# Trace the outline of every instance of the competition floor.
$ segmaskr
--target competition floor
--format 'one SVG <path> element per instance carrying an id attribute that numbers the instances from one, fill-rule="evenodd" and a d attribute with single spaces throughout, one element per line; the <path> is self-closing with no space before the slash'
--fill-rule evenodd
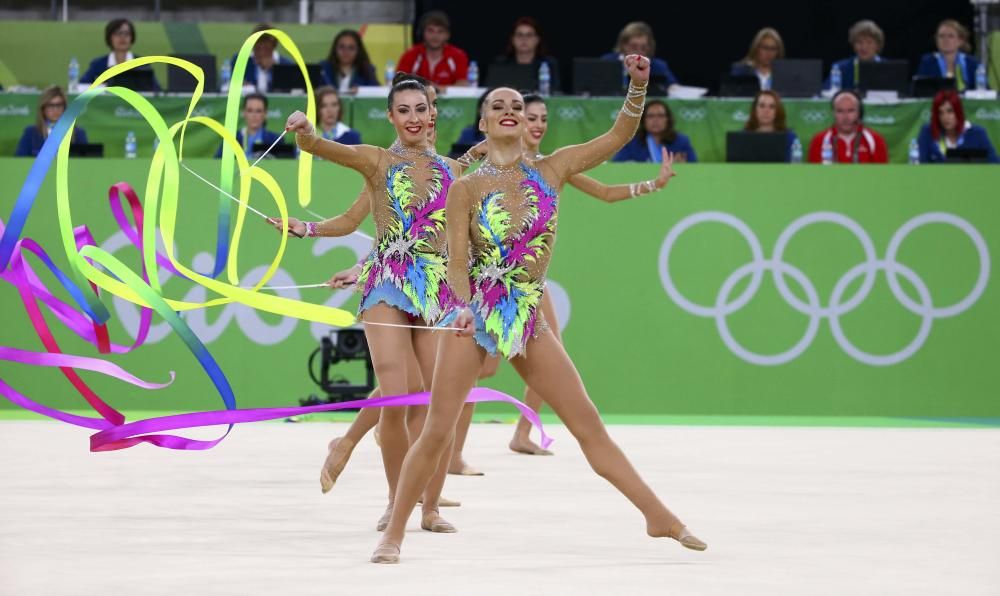
<path id="1" fill-rule="evenodd" d="M 528 457 L 507 451 L 511 425 L 474 424 L 467 449 L 467 461 L 486 472 L 485 477 L 449 477 L 444 496 L 463 501 L 462 507 L 442 511 L 460 530 L 451 536 L 421 532 L 416 515 L 411 520 L 400 566 L 377 566 L 366 562 L 379 537 L 373 528 L 384 507 L 385 486 L 377 448 L 370 438 L 363 442 L 332 493 L 321 495 L 317 476 L 327 440 L 347 427 L 344 423 L 262 424 L 240 426 L 216 450 L 183 454 L 142 446 L 117 453 L 89 454 L 86 431 L 50 422 L 0 421 L 0 594 L 413 594 L 729 594 L 1000 594 L 1000 430 L 996 428 L 773 427 L 613 425 L 611 431 L 645 477 L 709 548 L 704 554 L 685 550 L 672 540 L 645 538 L 641 516 L 603 480 L 593 475 L 565 428 L 550 424 L 555 457 Z"/>

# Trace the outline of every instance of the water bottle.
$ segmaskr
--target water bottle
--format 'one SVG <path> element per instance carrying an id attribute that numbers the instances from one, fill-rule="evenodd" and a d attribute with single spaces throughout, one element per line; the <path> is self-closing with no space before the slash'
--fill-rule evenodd
<path id="1" fill-rule="evenodd" d="M 824 140 L 822 145 L 821 156 L 821 161 L 823 165 L 829 165 L 833 163 L 834 151 L 831 143 L 829 138 Z"/>
<path id="2" fill-rule="evenodd" d="M 830 76 L 830 88 L 833 93 L 837 92 L 841 89 L 842 83 L 842 74 L 839 67 L 836 64 L 832 66 Z"/>
<path id="3" fill-rule="evenodd" d="M 988 90 L 987 73 L 985 64 L 980 63 L 975 72 L 975 81 L 977 90 Z"/>
<path id="4" fill-rule="evenodd" d="M 72 57 L 69 63 L 68 72 L 68 93 L 75 93 L 79 84 L 80 73 L 79 70 L 79 64 L 76 58 Z"/>
<path id="5" fill-rule="evenodd" d="M 137 157 L 137 145 L 136 138 L 133 131 L 128 131 L 125 142 L 125 157 L 128 159 L 133 159 Z"/>
<path id="6" fill-rule="evenodd" d="M 479 77 L 479 71 L 477 62 L 474 60 L 469 62 L 467 78 L 470 86 L 473 87 L 478 87 Z"/>
<path id="7" fill-rule="evenodd" d="M 226 58 L 221 66 L 220 81 L 220 91 L 224 93 L 228 91 L 228 87 L 230 83 L 232 74 L 230 61 Z"/>
<path id="8" fill-rule="evenodd" d="M 803 158 L 803 148 L 797 136 L 793 141 L 791 148 L 791 163 L 801 163 Z"/>
<path id="9" fill-rule="evenodd" d="M 539 67 L 538 74 L 538 89 L 541 96 L 546 97 L 551 94 L 551 75 L 549 66 L 547 62 L 543 61 Z"/>
<path id="10" fill-rule="evenodd" d="M 385 68 L 385 76 L 386 86 L 391 86 L 392 82 L 395 77 L 395 63 L 391 60 L 387 60 Z"/>
<path id="11" fill-rule="evenodd" d="M 909 145 L 908 154 L 909 164 L 915 165 L 920 163 L 920 155 L 918 142 L 916 139 L 912 139 Z"/>

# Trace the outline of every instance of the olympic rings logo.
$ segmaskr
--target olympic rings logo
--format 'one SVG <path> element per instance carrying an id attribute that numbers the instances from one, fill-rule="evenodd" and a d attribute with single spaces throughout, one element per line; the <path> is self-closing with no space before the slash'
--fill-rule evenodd
<path id="1" fill-rule="evenodd" d="M 990 269 L 990 258 L 985 239 L 974 226 L 963 218 L 945 212 L 931 212 L 916 216 L 901 226 L 891 238 L 884 258 L 878 259 L 871 237 L 856 221 L 842 214 L 831 212 L 817 212 L 800 217 L 787 226 L 778 239 L 771 258 L 765 259 L 760 241 L 752 230 L 739 218 L 725 212 L 700 212 L 684 218 L 669 231 L 661 248 L 658 267 L 662 283 L 669 297 L 684 310 L 697 316 L 714 318 L 721 338 L 727 347 L 738 357 L 750 363 L 762 366 L 780 365 L 792 361 L 803 353 L 816 337 L 821 319 L 828 319 L 833 336 L 843 351 L 859 362 L 874 366 L 889 366 L 905 361 L 924 345 L 935 319 L 953 317 L 965 311 L 978 301 L 987 285 Z M 715 222 L 727 225 L 741 234 L 751 249 L 752 261 L 738 268 L 722 283 L 714 304 L 707 306 L 694 303 L 681 294 L 670 275 L 669 260 L 675 241 L 688 229 L 705 222 Z M 979 274 L 973 289 L 962 300 L 947 306 L 934 306 L 927 284 L 916 272 L 895 260 L 901 245 L 913 230 L 929 224 L 946 224 L 958 228 L 972 241 L 978 254 Z M 734 338 L 727 324 L 727 317 L 745 306 L 756 294 L 761 284 L 764 273 L 769 271 L 784 302 L 810 319 L 803 338 L 787 351 L 777 354 L 757 354 L 746 349 Z M 815 223 L 832 223 L 842 226 L 857 238 L 865 253 L 865 260 L 847 271 L 837 282 L 831 293 L 828 305 L 823 305 L 812 281 L 798 268 L 783 261 L 784 252 L 791 239 L 802 229 Z M 856 309 L 869 295 L 879 271 L 884 271 L 893 296 L 906 309 L 922 319 L 915 338 L 901 350 L 890 354 L 870 354 L 853 345 L 841 328 L 840 317 Z M 803 302 L 788 287 L 786 276 L 791 277 L 804 290 L 807 301 Z M 918 301 L 914 301 L 902 289 L 898 280 L 901 275 L 917 291 Z M 739 297 L 730 298 L 734 288 L 749 275 L 751 280 Z M 864 277 L 859 289 L 846 299 L 844 293 L 858 277 Z"/>
<path id="2" fill-rule="evenodd" d="M 800 118 L 803 120 L 810 123 L 819 123 L 825 121 L 831 116 L 826 112 L 815 110 L 802 111 Z"/>
<path id="3" fill-rule="evenodd" d="M 439 115 L 442 119 L 449 120 L 457 120 L 464 116 L 464 111 L 461 107 L 451 106 L 446 106 L 439 109 Z"/>
<path id="4" fill-rule="evenodd" d="M 705 108 L 680 108 L 679 113 L 680 119 L 690 121 L 700 121 L 705 119 L 707 115 Z"/>
<path id="5" fill-rule="evenodd" d="M 584 117 L 585 113 L 583 108 L 580 106 L 563 106 L 558 109 L 557 112 L 560 119 L 574 121 L 579 120 Z"/>

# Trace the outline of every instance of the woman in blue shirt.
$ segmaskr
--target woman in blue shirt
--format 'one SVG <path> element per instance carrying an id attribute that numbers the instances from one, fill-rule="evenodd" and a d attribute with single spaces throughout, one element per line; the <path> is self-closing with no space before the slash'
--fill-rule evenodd
<path id="1" fill-rule="evenodd" d="M 946 19 L 939 24 L 935 37 L 938 52 L 923 54 L 915 76 L 922 77 L 955 78 L 956 87 L 960 92 L 975 86 L 976 71 L 980 63 L 975 57 L 968 53 L 971 48 L 969 44 L 969 31 L 958 21 L 951 19 Z"/>
<path id="2" fill-rule="evenodd" d="M 880 54 L 885 44 L 884 31 L 872 20 L 862 20 L 854 24 L 849 31 L 849 42 L 855 52 L 855 56 L 838 61 L 833 66 L 839 69 L 841 77 L 841 89 L 855 89 L 858 85 L 860 62 L 878 62 L 882 60 Z M 830 89 L 831 82 L 828 76 L 824 83 L 824 89 Z"/>
<path id="3" fill-rule="evenodd" d="M 650 100 L 646 104 L 639 129 L 634 138 L 628 143 L 613 157 L 612 161 L 619 162 L 629 161 L 646 162 L 660 162 L 662 158 L 662 147 L 674 154 L 675 162 L 697 162 L 697 155 L 687 136 L 674 130 L 674 118 L 667 104 L 661 100 Z"/>
<path id="4" fill-rule="evenodd" d="M 792 147 L 798 138 L 794 131 L 788 128 L 786 122 L 786 111 L 777 93 L 769 90 L 764 90 L 757 93 L 752 103 L 751 114 L 745 126 L 745 130 L 753 132 L 774 132 L 785 133 L 786 137 L 787 156 L 786 161 L 792 161 Z"/>
<path id="5" fill-rule="evenodd" d="M 91 61 L 87 70 L 81 78 L 79 83 L 91 83 L 106 70 L 116 65 L 138 57 L 130 51 L 136 40 L 136 34 L 134 24 L 128 19 L 120 18 L 110 21 L 105 28 L 105 41 L 111 52 L 106 55 L 97 57 Z M 154 75 L 152 79 L 153 90 L 159 91 L 160 87 Z M 139 68 L 139 70 L 147 70 L 151 68 L 148 64 Z"/>
<path id="6" fill-rule="evenodd" d="M 55 124 L 63 114 L 67 106 L 67 100 L 60 87 L 53 86 L 44 90 L 40 96 L 36 124 L 26 127 L 19 141 L 14 156 L 25 157 L 36 157 Z M 88 143 L 87 136 L 84 130 L 76 125 L 73 134 L 72 143 Z"/>
<path id="7" fill-rule="evenodd" d="M 355 93 L 360 86 L 380 86 L 366 49 L 358 32 L 350 29 L 345 29 L 337 34 L 334 39 L 327 59 L 320 62 L 324 83 L 336 89 L 340 94 L 349 93 Z"/>
<path id="8" fill-rule="evenodd" d="M 680 83 L 670 69 L 665 60 L 655 57 L 656 43 L 652 28 L 646 23 L 641 21 L 629 22 L 621 31 L 614 51 L 601 56 L 602 59 L 624 61 L 624 57 L 631 54 L 636 54 L 647 57 L 650 61 L 650 84 L 654 85 L 654 89 L 662 93 L 668 90 L 672 86 Z"/>
<path id="9" fill-rule="evenodd" d="M 944 161 L 948 150 L 952 148 L 969 149 L 977 149 L 985 151 L 987 161 L 991 163 L 1000 163 L 998 156 L 985 130 L 981 127 L 973 124 L 965 119 L 963 107 L 958 93 L 952 89 L 938 92 L 933 101 L 930 123 L 923 125 L 918 137 L 919 157 L 921 163 L 940 163 Z"/>
<path id="10" fill-rule="evenodd" d="M 341 120 L 342 106 L 337 90 L 329 85 L 317 89 L 315 93 L 317 110 L 317 133 L 325 139 L 348 145 L 357 145 L 362 143 L 360 133 L 344 124 Z"/>

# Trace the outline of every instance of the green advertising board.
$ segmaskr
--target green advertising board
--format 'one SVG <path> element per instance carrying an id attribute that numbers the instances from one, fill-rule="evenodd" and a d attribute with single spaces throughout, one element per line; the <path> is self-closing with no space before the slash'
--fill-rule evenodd
<path id="1" fill-rule="evenodd" d="M 998 346 L 1000 342 L 1000 295 L 992 277 L 992 256 L 1000 241 L 1000 169 L 987 166 L 760 166 L 681 164 L 666 191 L 609 206 L 568 187 L 562 194 L 557 247 L 549 276 L 567 347 L 599 409 L 607 414 L 658 415 L 807 415 L 811 416 L 1000 417 Z M 307 359 L 329 327 L 229 305 L 185 312 L 184 319 L 207 346 L 233 384 L 240 407 L 293 405 L 316 389 L 306 373 Z M 174 370 L 178 379 L 164 391 L 142 391 L 91 373 L 80 373 L 107 400 L 121 409 L 183 411 L 221 408 L 221 401 L 194 358 L 164 323 L 156 318 L 146 346 L 110 359 L 143 379 L 162 381 Z M 114 223 L 107 204 L 107 187 L 122 179 L 143 190 L 146 172 L 143 160 L 72 160 L 69 171 L 75 225 L 90 225 L 99 243 L 138 271 L 138 258 Z M 272 285 L 318 284 L 369 251 L 369 239 L 349 238 L 292 240 Z M 211 269 L 218 194 L 182 171 L 177 255 L 197 271 Z M 80 410 L 86 406 L 58 371 L 0 362 L 0 376 L 16 389 L 51 406 Z M 313 211 L 330 216 L 346 208 L 362 186 L 360 175 L 319 161 L 315 166 Z M 248 286 L 260 276 L 278 246 L 276 231 L 250 215 L 241 243 L 240 282 Z M 0 284 L 3 318 L 0 345 L 42 350 L 13 286 Z M 56 230 L 54 174 L 50 173 L 25 229 L 65 265 Z M 1 216 L 6 221 L 31 161 L 2 159 Z M 119 299 L 106 299 L 115 321 L 110 325 L 112 340 L 126 345 L 137 324 L 138 309 Z M 283 295 L 353 310 L 358 302 L 355 293 L 321 289 L 283 290 Z M 608 164 L 593 170 L 599 180 L 617 183 L 648 179 L 656 173 L 652 165 Z M 194 302 L 211 298 L 204 288 L 172 277 L 163 285 L 166 296 Z M 294 163 L 267 161 L 265 165 L 292 199 L 296 196 Z M 519 397 L 524 388 L 507 365 L 488 384 Z M 56 335 L 66 353 L 96 355 L 94 348 L 62 330 Z M 210 179 L 217 175 L 218 161 L 190 160 L 188 165 Z M 254 187 L 250 203 L 267 212 L 276 212 L 262 188 Z M 363 371 L 357 363 L 334 368 L 334 373 L 359 382 Z M 51 288 L 57 285 L 32 258 L 28 258 Z M 489 405 L 485 411 L 510 412 L 509 407 Z M 291 214 L 309 218 L 303 209 L 293 204 Z"/>

